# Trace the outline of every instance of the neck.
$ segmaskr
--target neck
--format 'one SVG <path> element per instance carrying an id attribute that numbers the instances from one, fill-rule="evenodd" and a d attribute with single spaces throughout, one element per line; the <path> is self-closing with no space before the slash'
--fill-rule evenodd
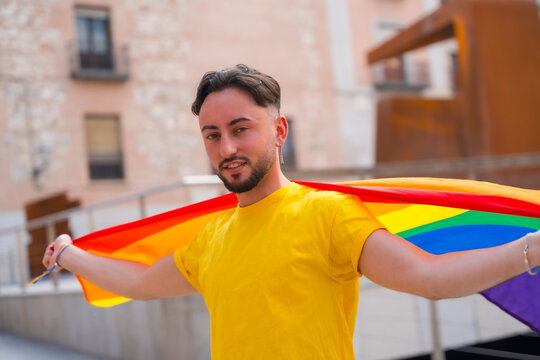
<path id="1" fill-rule="evenodd" d="M 281 171 L 279 164 L 276 164 L 270 171 L 259 183 L 256 187 L 249 191 L 243 193 L 237 194 L 237 197 L 239 202 L 239 206 L 243 207 L 251 205 L 261 200 L 267 196 L 278 190 L 282 187 L 290 183 L 290 182 Z"/>

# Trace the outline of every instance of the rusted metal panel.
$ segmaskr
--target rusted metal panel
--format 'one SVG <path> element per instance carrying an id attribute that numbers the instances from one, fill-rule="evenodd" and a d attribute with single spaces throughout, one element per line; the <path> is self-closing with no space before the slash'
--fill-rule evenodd
<path id="1" fill-rule="evenodd" d="M 457 62 L 459 70 L 455 98 L 451 100 L 395 97 L 381 101 L 378 106 L 377 161 L 391 161 L 493 155 L 540 151 L 540 66 L 540 26 L 539 9 L 533 0 L 451 0 L 430 15 L 420 20 L 368 54 L 368 62 L 372 63 L 400 55 L 404 52 L 451 37 L 455 37 L 459 50 Z"/>
<path id="2" fill-rule="evenodd" d="M 378 103 L 377 162 L 392 161 L 404 161 L 414 159 L 428 159 L 436 157 L 464 157 L 462 130 L 460 119 L 454 116 L 457 106 L 455 100 L 435 100 L 420 98 L 389 98 Z"/>

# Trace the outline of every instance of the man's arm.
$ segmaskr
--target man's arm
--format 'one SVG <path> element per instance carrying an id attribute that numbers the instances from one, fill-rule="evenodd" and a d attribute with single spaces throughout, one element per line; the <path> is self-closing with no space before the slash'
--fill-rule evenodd
<path id="1" fill-rule="evenodd" d="M 59 262 L 62 268 L 68 270 L 109 291 L 121 296 L 133 299 L 144 300 L 188 295 L 196 292 L 195 288 L 191 285 L 177 267 L 171 254 L 159 260 L 150 267 L 138 263 L 107 258 L 94 255 L 74 246 L 68 246 L 61 255 Z M 54 264 L 59 250 L 64 244 L 72 244 L 71 238 L 67 235 L 61 235 L 54 241 L 54 250 L 47 248 L 42 263 L 48 268 Z"/>
<path id="2" fill-rule="evenodd" d="M 432 299 L 438 299 L 465 296 L 494 286 L 518 275 L 526 271 L 524 260 L 524 237 L 503 245 L 490 248 L 450 253 L 442 255 L 433 255 L 396 236 L 384 230 L 377 230 L 369 236 L 364 246 L 359 262 L 359 270 L 368 278 L 378 284 L 391 289 L 423 296 Z M 540 231 L 529 235 L 529 249 L 528 258 L 531 268 L 540 265 Z"/>

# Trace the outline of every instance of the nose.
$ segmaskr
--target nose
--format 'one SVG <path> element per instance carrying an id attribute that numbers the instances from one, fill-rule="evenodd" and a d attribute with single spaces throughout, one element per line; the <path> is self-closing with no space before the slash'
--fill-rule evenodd
<path id="1" fill-rule="evenodd" d="M 226 135 L 222 135 L 220 145 L 220 155 L 225 159 L 229 158 L 237 153 L 237 146 L 234 140 L 230 137 Z"/>

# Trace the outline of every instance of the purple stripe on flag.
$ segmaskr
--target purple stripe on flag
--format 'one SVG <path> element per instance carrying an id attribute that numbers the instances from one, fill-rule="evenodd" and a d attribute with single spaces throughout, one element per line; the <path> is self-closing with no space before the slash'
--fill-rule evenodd
<path id="1" fill-rule="evenodd" d="M 525 273 L 517 277 L 506 282 L 481 292 L 483 296 L 509 314 L 527 325 L 536 332 L 540 334 L 540 275 L 534 276 Z"/>

